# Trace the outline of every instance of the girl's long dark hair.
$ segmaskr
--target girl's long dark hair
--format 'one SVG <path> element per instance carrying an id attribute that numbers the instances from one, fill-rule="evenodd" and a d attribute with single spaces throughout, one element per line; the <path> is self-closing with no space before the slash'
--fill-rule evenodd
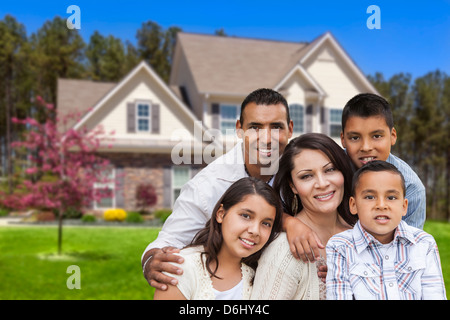
<path id="1" fill-rule="evenodd" d="M 337 210 L 339 215 L 351 226 L 355 224 L 358 218 L 350 213 L 349 206 L 349 200 L 351 193 L 351 186 L 353 173 L 353 169 L 351 165 L 348 157 L 343 149 L 332 139 L 326 135 L 318 133 L 307 133 L 291 140 L 285 149 L 279 164 L 279 170 L 275 178 L 273 186 L 275 191 L 281 195 L 285 212 L 294 216 L 303 209 L 303 205 L 298 197 L 298 208 L 295 213 L 292 205 L 294 196 L 299 197 L 293 193 L 291 186 L 293 184 L 291 172 L 294 168 L 294 159 L 301 151 L 306 149 L 322 151 L 331 161 L 337 170 L 338 170 L 344 175 L 344 194 L 343 199 Z"/>
<path id="2" fill-rule="evenodd" d="M 205 248 L 201 255 L 206 255 L 205 266 L 211 277 L 217 277 L 216 273 L 219 265 L 218 254 L 222 246 L 223 240 L 221 224 L 216 221 L 216 214 L 222 204 L 226 214 L 231 207 L 244 200 L 247 195 L 258 195 L 262 197 L 272 206 L 276 209 L 276 213 L 271 232 L 268 240 L 261 250 L 249 256 L 242 259 L 242 262 L 256 270 L 258 260 L 264 250 L 275 238 L 281 230 L 281 225 L 282 209 L 281 202 L 277 193 L 266 183 L 258 179 L 251 177 L 245 177 L 237 181 L 230 186 L 217 203 L 212 213 L 210 220 L 206 223 L 205 227 L 198 232 L 188 247 L 201 245 Z M 215 262 L 215 270 L 210 269 L 211 262 Z"/>

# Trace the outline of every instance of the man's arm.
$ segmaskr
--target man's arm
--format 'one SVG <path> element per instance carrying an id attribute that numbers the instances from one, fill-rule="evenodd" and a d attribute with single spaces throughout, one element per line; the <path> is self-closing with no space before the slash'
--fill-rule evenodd
<path id="1" fill-rule="evenodd" d="M 309 261 L 313 262 L 320 258 L 319 248 L 324 250 L 325 246 L 321 242 L 318 237 L 316 233 L 306 225 L 296 218 L 285 213 L 283 213 L 283 230 L 286 231 L 288 240 L 292 254 L 296 259 L 302 259 L 305 263 Z"/>
<path id="2" fill-rule="evenodd" d="M 173 262 L 181 264 L 185 261 L 180 255 L 173 254 L 179 252 L 179 249 L 171 247 L 166 247 L 161 249 L 157 248 L 151 249 L 144 254 L 142 261 L 142 265 L 144 276 L 149 284 L 159 290 L 166 290 L 169 284 L 173 285 L 177 285 L 178 281 L 174 278 L 161 273 L 164 271 L 173 274 L 177 274 L 181 275 L 184 271 L 181 269 L 168 262 Z"/>
<path id="3" fill-rule="evenodd" d="M 162 273 L 162 271 L 173 274 L 180 274 L 183 272 L 181 267 L 176 267 L 168 262 L 182 263 L 182 259 L 180 256 L 173 254 L 190 243 L 198 231 L 205 226 L 206 222 L 209 218 L 206 202 L 207 197 L 202 191 L 197 188 L 195 183 L 189 182 L 182 188 L 181 193 L 174 205 L 173 212 L 166 221 L 156 240 L 148 245 L 142 256 L 142 264 L 144 276 L 150 285 L 161 290 L 166 290 L 168 284 L 176 284 L 177 280 Z"/>

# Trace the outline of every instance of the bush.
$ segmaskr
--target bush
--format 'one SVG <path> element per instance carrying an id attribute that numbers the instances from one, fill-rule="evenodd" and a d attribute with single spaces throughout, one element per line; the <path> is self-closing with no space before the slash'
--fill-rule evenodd
<path id="1" fill-rule="evenodd" d="M 53 212 L 49 211 L 43 211 L 36 214 L 36 220 L 39 221 L 45 222 L 48 221 L 54 221 L 55 219 L 55 214 Z"/>
<path id="2" fill-rule="evenodd" d="M 0 208 L 0 217 L 4 216 L 8 216 L 10 210 L 9 210 L 5 208 Z"/>
<path id="3" fill-rule="evenodd" d="M 126 211 L 125 210 L 116 208 L 117 209 L 109 209 L 104 211 L 104 219 L 107 221 L 123 221 L 126 219 L 127 215 Z"/>
<path id="4" fill-rule="evenodd" d="M 90 214 L 85 214 L 87 215 L 83 215 L 81 219 L 82 222 L 94 222 L 96 221 L 96 217 L 95 216 Z"/>
<path id="5" fill-rule="evenodd" d="M 80 210 L 71 207 L 66 209 L 63 214 L 63 218 L 68 219 L 77 219 L 82 217 L 82 213 Z"/>
<path id="6" fill-rule="evenodd" d="M 142 216 L 137 212 L 129 212 L 126 219 L 126 222 L 133 223 L 142 223 L 144 220 Z"/>
<path id="7" fill-rule="evenodd" d="M 150 184 L 141 184 L 143 185 L 138 185 L 135 197 L 137 205 L 141 212 L 145 212 L 148 208 L 149 207 L 154 206 L 157 202 L 157 196 L 155 188 Z"/>
<path id="8" fill-rule="evenodd" d="M 170 209 L 161 209 L 154 212 L 154 216 L 159 219 L 160 219 L 160 221 L 164 223 L 168 217 L 169 217 L 172 212 L 172 210 Z"/>

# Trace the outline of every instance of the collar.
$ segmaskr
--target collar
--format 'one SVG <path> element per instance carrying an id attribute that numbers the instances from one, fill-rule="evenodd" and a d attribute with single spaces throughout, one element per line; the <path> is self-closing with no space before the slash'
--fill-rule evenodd
<path id="1" fill-rule="evenodd" d="M 354 240 L 356 250 L 359 254 L 363 251 L 370 246 L 377 246 L 382 244 L 376 239 L 362 227 L 359 220 L 358 221 L 353 229 L 353 242 Z M 393 243 L 401 242 L 405 245 L 411 244 L 415 244 L 416 242 L 415 238 L 412 233 L 409 229 L 405 221 L 401 221 L 395 231 L 394 236 Z"/>

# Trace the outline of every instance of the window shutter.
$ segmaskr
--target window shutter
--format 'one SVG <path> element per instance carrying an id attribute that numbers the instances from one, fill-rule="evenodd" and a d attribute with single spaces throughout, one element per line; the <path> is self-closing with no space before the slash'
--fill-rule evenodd
<path id="1" fill-rule="evenodd" d="M 116 207 L 120 208 L 124 208 L 125 206 L 124 191 L 124 184 L 125 176 L 124 178 L 125 173 L 123 168 L 119 167 L 115 169 L 116 177 L 115 198 L 116 203 Z"/>
<path id="2" fill-rule="evenodd" d="M 211 108 L 212 106 L 212 128 L 216 129 L 220 129 L 220 105 L 217 103 L 212 103 Z"/>
<path id="3" fill-rule="evenodd" d="M 171 172 L 171 167 L 169 166 L 164 166 L 163 169 L 163 206 L 166 208 L 172 208 L 172 204 L 171 202 L 172 196 L 172 192 L 171 179 L 172 181 Z"/>
<path id="4" fill-rule="evenodd" d="M 160 132 L 160 105 L 158 104 L 153 104 L 151 107 L 151 133 L 154 133 L 159 134 Z"/>
<path id="5" fill-rule="evenodd" d="M 136 111 L 135 104 L 133 103 L 127 103 L 127 132 L 130 133 L 135 133 L 136 131 L 136 120 L 135 109 Z"/>

